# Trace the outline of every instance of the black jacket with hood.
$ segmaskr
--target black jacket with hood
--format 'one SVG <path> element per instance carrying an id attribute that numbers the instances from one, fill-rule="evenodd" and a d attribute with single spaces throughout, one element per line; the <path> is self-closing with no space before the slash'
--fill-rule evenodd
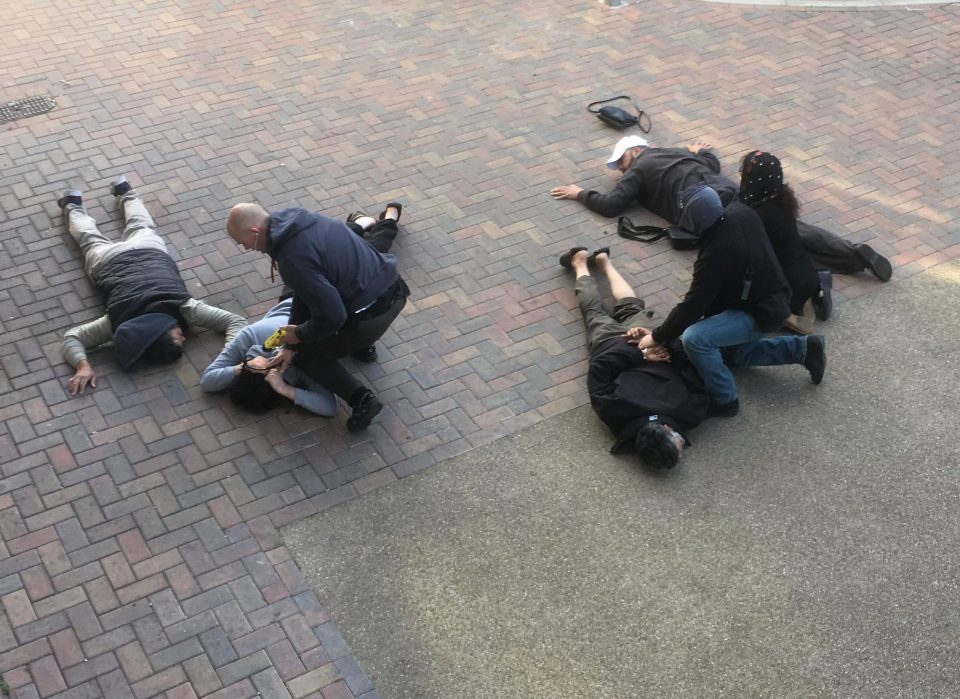
<path id="1" fill-rule="evenodd" d="M 682 434 L 698 426 L 707 416 L 709 400 L 696 373 L 679 347 L 671 347 L 673 358 L 671 363 L 647 362 L 640 351 L 623 338 L 614 338 L 602 344 L 591 353 L 587 382 L 592 408 L 617 437 L 611 451 L 615 452 L 626 451 L 633 447 L 636 432 L 653 415 Z"/>
<path id="2" fill-rule="evenodd" d="M 607 217 L 617 216 L 625 211 L 636 202 L 673 224 L 678 224 L 680 216 L 678 197 L 682 191 L 700 184 L 708 185 L 716 191 L 725 205 L 736 198 L 738 187 L 732 180 L 720 174 L 720 162 L 714 154 L 706 150 L 693 154 L 686 148 L 653 148 L 647 147 L 636 157 L 627 170 L 619 179 L 614 189 L 607 194 L 585 189 L 577 197 L 579 201 L 593 211 Z"/>
<path id="3" fill-rule="evenodd" d="M 285 283 L 294 289 L 294 302 L 291 310 L 290 323 L 297 326 L 297 336 L 302 342 L 335 335 L 350 315 L 366 308 L 400 280 L 393 255 L 381 254 L 342 222 L 327 216 L 298 208 L 275 211 L 270 215 L 267 252 L 275 261 Z"/>
<path id="4" fill-rule="evenodd" d="M 723 220 L 702 235 L 690 287 L 684 298 L 669 314 L 662 324 L 652 331 L 653 339 L 659 343 L 667 343 L 677 338 L 691 325 L 701 319 L 728 310 L 749 311 L 762 331 L 775 331 L 790 314 L 790 290 L 760 219 L 750 207 L 737 201 L 726 207 Z"/>

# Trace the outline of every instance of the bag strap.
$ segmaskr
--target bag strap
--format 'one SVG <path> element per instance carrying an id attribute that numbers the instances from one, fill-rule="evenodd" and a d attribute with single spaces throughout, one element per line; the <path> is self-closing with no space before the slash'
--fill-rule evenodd
<path id="1" fill-rule="evenodd" d="M 636 226 L 628 217 L 619 217 L 617 225 L 617 231 L 618 235 L 626 239 L 647 243 L 655 242 L 665 237 L 668 233 L 668 229 L 655 226 Z"/>
<path id="2" fill-rule="evenodd" d="M 620 95 L 608 99 L 596 101 L 589 104 L 586 108 L 588 112 L 595 114 L 599 112 L 599 109 L 590 109 L 595 106 L 622 99 L 626 99 L 632 103 L 632 99 L 627 95 Z"/>
<path id="3" fill-rule="evenodd" d="M 587 105 L 586 110 L 591 113 L 596 114 L 601 110 L 599 108 L 593 109 L 596 105 L 600 105 L 622 99 L 627 100 L 637 113 L 637 127 L 644 133 L 649 133 L 652 127 L 652 122 L 649 115 L 635 104 L 630 96 L 626 95 L 620 95 L 614 97 L 593 102 Z"/>

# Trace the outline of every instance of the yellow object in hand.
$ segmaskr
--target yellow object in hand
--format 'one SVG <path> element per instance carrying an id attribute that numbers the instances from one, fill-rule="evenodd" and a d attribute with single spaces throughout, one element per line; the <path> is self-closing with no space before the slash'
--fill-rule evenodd
<path id="1" fill-rule="evenodd" d="M 272 350 L 277 348 L 284 342 L 285 328 L 280 327 L 271 335 L 266 340 L 263 345 L 266 350 Z"/>

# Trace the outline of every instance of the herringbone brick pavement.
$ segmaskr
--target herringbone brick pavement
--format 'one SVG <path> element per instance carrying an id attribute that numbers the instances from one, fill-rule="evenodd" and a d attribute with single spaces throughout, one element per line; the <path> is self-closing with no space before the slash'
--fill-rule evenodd
<path id="1" fill-rule="evenodd" d="M 574 243 L 614 245 L 615 259 L 653 307 L 665 310 L 686 288 L 692 256 L 615 239 L 613 223 L 546 194 L 553 184 L 610 185 L 600 166 L 617 135 L 582 110 L 587 101 L 631 93 L 653 117 L 652 142 L 668 146 L 709 138 L 730 173 L 745 150 L 759 145 L 781 155 L 804 204 L 805 218 L 871 244 L 893 259 L 900 278 L 957 255 L 960 183 L 950 147 L 956 132 L 959 11 L 955 6 L 834 11 L 649 1 L 614 11 L 597 2 L 448 3 L 430 0 L 317 3 L 301 0 L 139 0 L 115 4 L 78 0 L 25 0 L 5 6 L 6 46 L 0 57 L 3 100 L 48 93 L 58 101 L 56 111 L 0 128 L 0 328 L 4 342 L 0 380 L 0 669 L 18 697 L 374 697 L 374 690 L 281 542 L 278 528 L 585 402 L 585 354 L 569 281 L 554 263 L 557 255 Z M 222 341 L 208 332 L 191 339 L 179 365 L 123 375 L 105 352 L 93 357 L 100 379 L 97 390 L 69 399 L 59 342 L 65 329 L 103 312 L 53 201 L 68 184 L 86 189 L 92 212 L 115 235 L 119 227 L 105 183 L 125 171 L 144 195 L 195 296 L 255 318 L 279 295 L 264 257 L 241 253 L 221 232 L 226 211 L 236 201 L 254 199 L 269 207 L 299 204 L 341 216 L 360 206 L 375 212 L 390 198 L 406 203 L 397 256 L 414 297 L 381 345 L 381 362 L 361 369 L 388 405 L 379 421 L 362 435 L 346 434 L 342 416 L 328 421 L 289 409 L 254 418 L 199 390 L 198 377 Z M 839 302 L 875 288 L 870 278 L 837 277 Z"/>

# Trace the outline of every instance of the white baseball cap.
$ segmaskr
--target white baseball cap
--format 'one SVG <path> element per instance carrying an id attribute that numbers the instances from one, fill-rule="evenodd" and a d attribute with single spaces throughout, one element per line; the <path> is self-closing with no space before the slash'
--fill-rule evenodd
<path id="1" fill-rule="evenodd" d="M 617 164 L 627 150 L 636 147 L 647 147 L 648 143 L 643 137 L 632 135 L 620 139 L 615 146 L 611 157 L 607 162 L 607 167 L 612 170 L 618 169 Z"/>

